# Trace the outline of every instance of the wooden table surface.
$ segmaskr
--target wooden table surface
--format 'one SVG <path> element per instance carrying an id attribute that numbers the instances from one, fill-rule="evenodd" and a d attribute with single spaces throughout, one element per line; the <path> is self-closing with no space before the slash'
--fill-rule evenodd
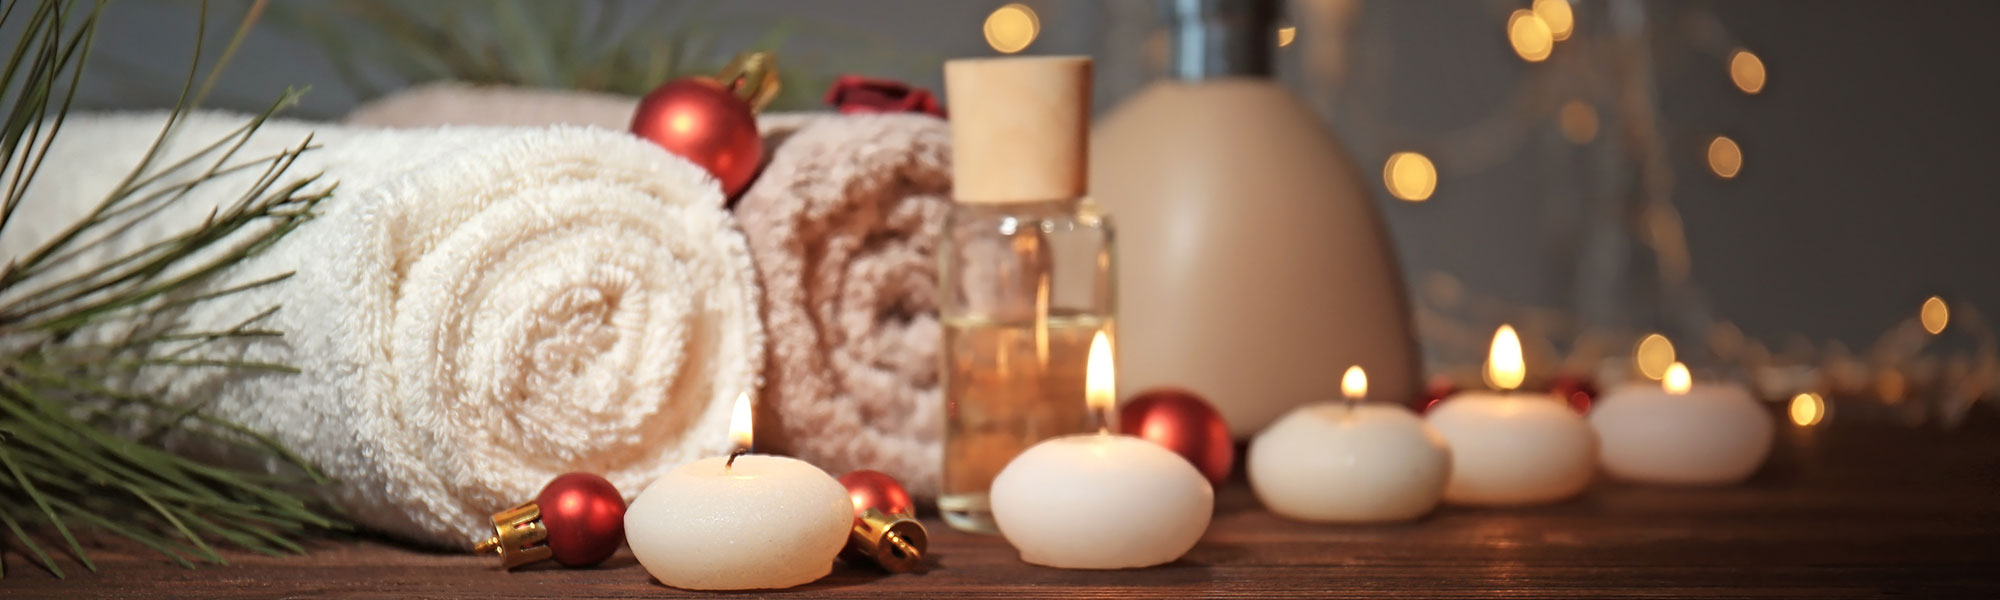
<path id="1" fill-rule="evenodd" d="M 1223 489 L 1209 534 L 1185 559 L 1167 566 L 1139 571 L 1077 572 L 1027 566 L 998 538 L 961 534 L 929 521 L 933 542 L 928 573 L 890 576 L 844 565 L 816 584 L 780 592 L 729 594 L 734 597 L 839 598 L 1088 598 L 1092 597 L 1253 598 L 1416 597 L 1420 598 L 1809 597 L 2000 598 L 2000 429 L 1948 431 L 1875 427 L 1787 429 L 1768 467 L 1745 486 L 1711 489 L 1656 489 L 1601 482 L 1582 498 L 1558 505 L 1511 510 L 1446 508 L 1419 522 L 1376 526 L 1321 526 L 1283 522 L 1262 511 L 1240 481 Z M 310 556 L 278 559 L 249 554 L 231 555 L 231 565 L 184 570 L 145 552 L 106 548 L 95 553 L 102 572 L 56 581 L 17 552 L 9 552 L 0 595 L 9 598 L 268 598 L 287 597 L 402 598 L 656 598 L 708 596 L 662 587 L 623 551 L 600 569 L 497 571 L 493 558 L 416 551 L 373 540 L 324 540 Z"/>

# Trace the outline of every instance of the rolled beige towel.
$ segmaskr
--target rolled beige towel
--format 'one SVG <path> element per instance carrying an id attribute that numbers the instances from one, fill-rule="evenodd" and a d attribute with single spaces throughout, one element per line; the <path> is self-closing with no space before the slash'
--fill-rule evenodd
<path id="1" fill-rule="evenodd" d="M 940 478 L 942 414 L 936 281 L 937 243 L 950 202 L 949 135 L 944 120 L 917 114 L 778 114 L 759 117 L 767 153 L 767 165 L 734 210 L 749 244 L 758 273 L 769 348 L 757 425 L 758 450 L 796 455 L 836 474 L 867 467 L 894 475 L 919 497 L 935 497 Z M 615 95 L 435 83 L 407 90 L 356 109 L 347 119 L 352 123 L 387 126 L 577 124 L 625 131 L 637 99 Z"/>

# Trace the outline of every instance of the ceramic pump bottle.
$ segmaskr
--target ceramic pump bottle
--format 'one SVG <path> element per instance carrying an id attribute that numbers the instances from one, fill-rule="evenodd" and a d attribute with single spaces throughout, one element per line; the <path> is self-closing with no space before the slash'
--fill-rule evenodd
<path id="1" fill-rule="evenodd" d="M 1136 93 L 1098 121 L 1092 134 L 1091 197 L 1119 218 L 1119 381 L 1121 398 L 1156 386 L 1190 389 L 1216 405 L 1237 438 L 1253 434 L 1299 403 L 1340 398 L 1340 376 L 1351 363 L 1367 372 L 1371 399 L 1405 402 L 1418 390 L 1419 371 L 1405 293 L 1387 234 L 1363 178 L 1319 117 L 1301 100 L 1270 77 L 1275 24 L 1272 0 L 1172 0 L 1162 3 L 1171 20 L 1168 76 Z"/>

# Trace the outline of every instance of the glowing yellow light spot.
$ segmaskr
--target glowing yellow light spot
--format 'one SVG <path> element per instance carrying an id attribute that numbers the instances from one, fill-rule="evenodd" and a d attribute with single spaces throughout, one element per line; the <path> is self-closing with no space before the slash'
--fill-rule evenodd
<path id="1" fill-rule="evenodd" d="M 1743 49 L 1737 49 L 1731 55 L 1729 63 L 1730 76 L 1735 85 L 1742 91 L 1748 94 L 1759 94 L 1763 88 L 1766 80 L 1766 72 L 1765 67 L 1760 58 L 1750 51 Z"/>
<path id="2" fill-rule="evenodd" d="M 753 432 L 752 408 L 748 393 L 744 392 L 739 395 L 734 404 L 729 429 L 729 438 L 734 448 L 746 451 L 752 447 Z"/>
<path id="3" fill-rule="evenodd" d="M 1107 414 L 1115 402 L 1115 369 L 1109 341 L 1104 331 L 1100 330 L 1095 335 L 1089 347 L 1086 368 L 1086 399 L 1088 407 L 1097 414 Z"/>
<path id="4" fill-rule="evenodd" d="M 1532 13 L 1542 19 L 1551 33 L 1553 41 L 1567 40 L 1572 35 L 1574 24 L 1574 19 L 1571 7 L 1568 0 L 1535 0 L 1532 4 Z"/>
<path id="5" fill-rule="evenodd" d="M 1549 24 L 1530 10 L 1523 9 L 1514 11 L 1509 17 L 1507 28 L 1509 41 L 1516 54 L 1528 62 L 1539 62 L 1547 59 L 1552 52 L 1555 40 Z"/>
<path id="6" fill-rule="evenodd" d="M 1525 380 L 1525 367 L 1521 344 L 1517 332 L 1509 325 L 1503 325 L 1497 330 L 1493 339 L 1486 368 L 1486 375 L 1490 384 L 1501 390 L 1514 390 Z"/>
<path id="7" fill-rule="evenodd" d="M 1920 320 L 1922 325 L 1927 332 L 1934 335 L 1942 332 L 1948 324 L 1950 315 L 1948 305 L 1939 296 L 1932 296 L 1924 302 L 1920 311 Z"/>
<path id="8" fill-rule="evenodd" d="M 1434 164 L 1424 155 L 1414 152 L 1398 152 L 1391 155 L 1386 162 L 1383 175 L 1385 184 L 1392 195 L 1399 199 L 1412 202 L 1420 202 L 1429 199 L 1435 190 L 1437 182 L 1437 175 Z"/>
<path id="9" fill-rule="evenodd" d="M 1034 41 L 1039 33 L 1039 20 L 1034 10 L 1018 2 L 999 7 L 989 14 L 984 23 L 983 30 L 986 41 L 993 49 L 1002 53 L 1010 54 L 1022 51 Z"/>
<path id="10" fill-rule="evenodd" d="M 1793 423 L 1803 427 L 1813 426 L 1821 422 L 1825 415 L 1825 407 L 1824 402 L 1818 395 L 1810 393 L 1801 393 L 1794 397 L 1790 403 L 1788 412 Z"/>
<path id="11" fill-rule="evenodd" d="M 1673 362 L 1666 370 L 1661 381 L 1663 389 L 1670 394 L 1683 395 L 1687 393 L 1692 385 L 1691 376 L 1686 366 L 1679 362 Z"/>
<path id="12" fill-rule="evenodd" d="M 1710 143 L 1707 149 L 1707 157 L 1708 165 L 1714 174 L 1725 179 L 1733 178 L 1739 173 L 1742 166 L 1743 156 L 1740 148 L 1734 140 L 1725 136 L 1717 136 Z"/>
<path id="13" fill-rule="evenodd" d="M 1278 47 L 1284 47 L 1289 45 L 1296 39 L 1296 27 L 1288 26 L 1278 28 L 1276 37 Z"/>
<path id="14" fill-rule="evenodd" d="M 1676 355 L 1673 344 L 1664 336 L 1654 332 L 1642 338 L 1635 350 L 1635 362 L 1642 375 L 1649 379 L 1656 380 L 1662 379 L 1671 365 L 1675 363 Z"/>
<path id="15" fill-rule="evenodd" d="M 1593 141 L 1599 130 L 1599 120 L 1597 112 L 1592 105 L 1581 100 L 1574 99 L 1567 102 L 1559 109 L 1558 124 L 1563 136 L 1571 142 L 1581 145 Z"/>
<path id="16" fill-rule="evenodd" d="M 1368 385 L 1366 375 L 1362 368 L 1357 365 L 1350 366 L 1343 375 L 1341 385 L 1343 396 L 1350 400 L 1360 400 L 1365 398 Z"/>

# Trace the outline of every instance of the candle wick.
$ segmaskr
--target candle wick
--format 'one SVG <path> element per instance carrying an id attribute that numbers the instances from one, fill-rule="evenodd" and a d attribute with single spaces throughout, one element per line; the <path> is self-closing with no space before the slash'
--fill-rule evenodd
<path id="1" fill-rule="evenodd" d="M 733 468 L 733 463 L 737 457 L 747 453 L 749 450 L 746 448 L 737 448 L 730 453 L 725 463 L 725 468 Z"/>

